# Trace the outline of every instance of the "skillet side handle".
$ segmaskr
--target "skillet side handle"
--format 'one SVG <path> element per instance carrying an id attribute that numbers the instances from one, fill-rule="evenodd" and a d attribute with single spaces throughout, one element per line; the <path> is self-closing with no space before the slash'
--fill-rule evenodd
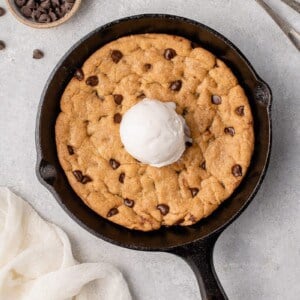
<path id="1" fill-rule="evenodd" d="M 229 300 L 225 293 L 219 281 L 214 268 L 213 261 L 213 252 L 215 244 L 219 234 L 218 234 L 203 240 L 205 241 L 199 241 L 192 245 L 188 245 L 188 249 L 178 249 L 178 251 L 171 251 L 174 253 L 182 257 L 190 266 L 194 272 L 196 276 L 200 289 L 202 300 Z"/>

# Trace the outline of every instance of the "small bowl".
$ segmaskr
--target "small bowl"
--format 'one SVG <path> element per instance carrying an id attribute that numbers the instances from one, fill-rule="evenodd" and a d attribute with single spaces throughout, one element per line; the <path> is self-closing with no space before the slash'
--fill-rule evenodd
<path id="1" fill-rule="evenodd" d="M 47 23 L 41 23 L 32 21 L 23 16 L 20 11 L 18 6 L 16 5 L 14 0 L 6 0 L 7 5 L 9 10 L 17 20 L 28 26 L 39 29 L 50 28 L 55 27 L 64 23 L 70 19 L 78 10 L 81 3 L 81 0 L 76 0 L 73 7 L 72 8 L 65 16 L 55 21 Z"/>

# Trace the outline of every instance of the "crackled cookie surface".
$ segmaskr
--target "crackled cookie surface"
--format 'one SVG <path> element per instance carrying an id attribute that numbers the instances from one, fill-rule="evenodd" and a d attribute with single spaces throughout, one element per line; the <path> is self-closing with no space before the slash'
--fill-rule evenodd
<path id="1" fill-rule="evenodd" d="M 254 145 L 253 123 L 251 111 L 246 95 L 231 71 L 225 64 L 208 51 L 195 45 L 182 37 L 159 34 L 145 34 L 123 37 L 106 45 L 94 53 L 75 74 L 67 86 L 61 100 L 61 111 L 56 122 L 56 141 L 59 160 L 73 189 L 87 205 L 101 216 L 126 227 L 145 231 L 157 229 L 163 225 L 190 225 L 211 214 L 224 200 L 230 196 L 245 174 L 249 165 Z M 131 107 L 145 97 L 162 101 L 172 101 L 176 103 L 176 111 L 184 117 L 190 129 L 193 142 L 186 145 L 186 150 L 179 161 L 170 165 L 160 168 L 142 164 L 128 154 L 121 142 L 119 131 L 122 115 Z"/>

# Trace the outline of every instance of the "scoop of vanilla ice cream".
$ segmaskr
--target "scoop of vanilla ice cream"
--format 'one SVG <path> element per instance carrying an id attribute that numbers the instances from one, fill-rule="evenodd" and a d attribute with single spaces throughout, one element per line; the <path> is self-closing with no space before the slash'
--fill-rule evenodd
<path id="1" fill-rule="evenodd" d="M 128 153 L 141 162 L 152 166 L 159 167 L 165 166 L 173 163 L 179 160 L 185 149 L 185 141 L 192 141 L 188 136 L 188 128 L 183 117 L 177 114 L 175 110 L 176 106 L 175 102 L 163 102 L 156 100 L 146 98 L 132 107 L 123 115 L 120 127 L 120 133 L 121 139 Z"/>

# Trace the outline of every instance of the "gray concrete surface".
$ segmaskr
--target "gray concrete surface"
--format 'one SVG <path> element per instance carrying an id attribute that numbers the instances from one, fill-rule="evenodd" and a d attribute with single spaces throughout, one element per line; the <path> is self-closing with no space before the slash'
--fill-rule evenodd
<path id="1" fill-rule="evenodd" d="M 36 112 L 41 92 L 51 71 L 59 59 L 76 41 L 96 27 L 112 20 L 134 14 L 155 12 L 177 14 L 200 21 L 221 32 L 236 44 L 250 60 L 261 77 L 269 83 L 274 93 L 273 116 L 274 141 L 270 167 L 262 187 L 252 203 L 242 216 L 223 233 L 216 246 L 214 256 L 217 273 L 230 299 L 255 300 L 297 300 L 300 296 L 300 192 L 300 181 L 299 176 L 300 158 L 300 55 L 275 24 L 253 0 L 85 0 L 78 14 L 68 23 L 57 28 L 48 30 L 34 30 L 19 23 L 8 13 L 0 19 L 0 39 L 6 42 L 7 48 L 0 52 L 0 185 L 8 186 L 28 200 L 43 217 L 61 226 L 70 236 L 76 257 L 82 261 L 108 261 L 119 267 L 127 278 L 134 298 L 140 300 L 199 300 L 200 296 L 194 275 L 187 265 L 180 259 L 169 254 L 137 252 L 116 247 L 94 237 L 74 223 L 58 205 L 50 193 L 37 182 L 34 169 L 36 156 L 34 138 Z M 277 0 L 271 1 L 279 12 L 300 29 L 300 17 Z M 45 53 L 45 58 L 39 61 L 31 59 L 33 48 L 41 48 Z M 0 0 L 0 6 L 5 6 L 4 0 Z"/>

